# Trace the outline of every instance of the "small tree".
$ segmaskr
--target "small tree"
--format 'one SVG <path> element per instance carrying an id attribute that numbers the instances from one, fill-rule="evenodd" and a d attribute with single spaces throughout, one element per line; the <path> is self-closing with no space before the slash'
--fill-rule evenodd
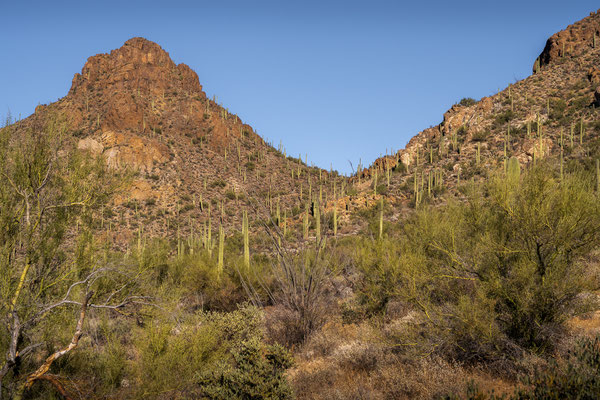
<path id="1" fill-rule="evenodd" d="M 409 270 L 404 278 L 405 288 L 398 288 L 398 293 L 405 296 L 423 311 L 432 340 L 454 351 L 462 359 L 494 357 L 504 357 L 511 351 L 523 348 L 542 352 L 551 345 L 567 318 L 584 309 L 580 294 L 599 285 L 584 258 L 600 243 L 600 207 L 591 177 L 578 174 L 568 174 L 560 181 L 548 167 L 540 166 L 518 177 L 498 176 L 483 188 L 474 188 L 467 201 L 438 209 L 430 208 L 420 211 L 405 228 L 408 238 L 403 257 L 421 265 L 419 271 Z"/>
<path id="2" fill-rule="evenodd" d="M 45 127 L 17 133 L 10 126 L 0 130 L 0 279 L 0 351 L 6 356 L 0 364 L 0 398 L 4 389 L 8 389 L 10 397 L 18 398 L 37 381 L 43 379 L 51 383 L 64 395 L 64 388 L 57 379 L 47 374 L 53 362 L 77 347 L 88 308 L 120 308 L 141 298 L 131 297 L 127 284 L 113 282 L 121 275 L 114 266 L 97 266 L 92 255 L 75 259 L 75 245 L 87 240 L 91 242 L 91 235 L 79 236 L 92 223 L 94 212 L 116 186 L 102 160 L 92 158 L 76 151 L 64 134 L 66 126 L 59 118 L 53 118 Z M 79 309 L 73 336 L 69 344 L 48 355 L 42 365 L 36 368 L 29 356 L 44 357 L 45 351 L 57 345 L 45 342 L 43 333 L 47 319 L 56 310 L 75 306 Z M 5 383 L 7 376 L 12 379 Z"/>

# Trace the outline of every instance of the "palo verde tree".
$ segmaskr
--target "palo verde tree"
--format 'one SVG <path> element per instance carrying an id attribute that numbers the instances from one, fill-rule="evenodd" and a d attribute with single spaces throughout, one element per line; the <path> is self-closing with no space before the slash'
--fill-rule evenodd
<path id="1" fill-rule="evenodd" d="M 96 265 L 92 255 L 75 259 L 75 248 L 85 240 L 91 241 L 91 235 L 79 235 L 92 221 L 93 214 L 114 186 L 116 176 L 105 168 L 103 161 L 78 152 L 66 133 L 66 124 L 59 118 L 52 118 L 45 126 L 17 132 L 8 125 L 0 131 L 0 353 L 4 356 L 0 363 L 0 399 L 7 391 L 10 398 L 18 398 L 38 380 L 50 382 L 66 398 L 66 392 L 59 379 L 48 373 L 53 362 L 76 347 L 83 332 L 84 319 L 89 308 L 119 308 L 136 300 L 124 282 L 114 282 L 120 274 L 105 265 Z M 49 324 L 48 320 L 59 311 L 67 314 L 74 311 L 72 320 L 65 321 L 61 326 L 73 333 L 69 343 L 52 342 L 45 333 Z M 46 359 L 39 366 L 33 362 L 37 359 Z"/>
<path id="2" fill-rule="evenodd" d="M 401 292 L 422 311 L 438 347 L 452 347 L 455 354 L 463 360 L 504 357 L 521 348 L 541 352 L 549 348 L 562 329 L 567 318 L 585 309 L 583 292 L 597 290 L 598 282 L 586 259 L 600 242 L 600 209 L 592 175 L 583 173 L 565 174 L 562 181 L 548 165 L 541 164 L 523 174 L 499 174 L 483 187 L 473 187 L 466 202 L 454 204 L 438 209 L 430 208 L 421 211 L 404 227 L 408 240 L 403 258 L 413 257 L 411 264 L 419 264 L 421 269 L 406 274 Z"/>

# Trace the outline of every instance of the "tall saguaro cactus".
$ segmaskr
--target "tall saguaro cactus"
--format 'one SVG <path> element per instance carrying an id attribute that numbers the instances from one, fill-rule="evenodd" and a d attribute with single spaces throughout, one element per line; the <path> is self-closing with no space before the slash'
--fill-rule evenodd
<path id="1" fill-rule="evenodd" d="M 337 202 L 335 201 L 334 200 L 333 218 L 333 228 L 334 236 L 337 236 Z"/>
<path id="2" fill-rule="evenodd" d="M 380 207 L 379 226 L 379 238 L 380 240 L 383 239 L 383 222 L 384 204 L 384 200 L 382 195 L 381 200 Z"/>
<path id="3" fill-rule="evenodd" d="M 222 224 L 220 224 L 219 229 L 219 238 L 218 257 L 218 261 L 217 268 L 219 276 L 222 274 L 224 265 L 224 230 Z"/>
<path id="4" fill-rule="evenodd" d="M 315 202 L 315 221 L 316 239 L 317 243 L 320 243 L 321 237 L 321 223 L 320 208 L 320 204 L 317 202 Z"/>
<path id="5" fill-rule="evenodd" d="M 599 194 L 600 192 L 600 161 L 598 158 L 596 161 L 596 189 Z"/>
<path id="6" fill-rule="evenodd" d="M 507 178 L 511 184 L 518 184 L 518 183 L 520 176 L 520 166 L 519 162 L 517 158 L 513 156 L 508 160 L 507 167 Z"/>
<path id="7" fill-rule="evenodd" d="M 244 264 L 247 270 L 249 270 L 250 266 L 250 262 L 249 241 L 249 228 L 247 211 L 245 209 L 243 212 L 243 219 L 242 223 L 244 251 Z"/>
<path id="8" fill-rule="evenodd" d="M 309 209 L 308 203 L 306 203 L 304 216 L 303 219 L 303 227 L 304 239 L 308 239 L 309 222 L 308 215 L 309 214 L 308 207 Z"/>

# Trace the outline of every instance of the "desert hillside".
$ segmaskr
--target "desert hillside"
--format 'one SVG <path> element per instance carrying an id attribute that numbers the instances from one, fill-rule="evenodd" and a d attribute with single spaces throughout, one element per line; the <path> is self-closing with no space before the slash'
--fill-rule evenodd
<path id="1" fill-rule="evenodd" d="M 176 65 L 159 45 L 137 36 L 118 49 L 89 58 L 64 98 L 37 107 L 33 115 L 0 128 L 0 363 L 0 399 L 591 399 L 600 397 L 600 98 L 600 13 L 593 13 L 550 37 L 539 56 L 532 55 L 533 74 L 486 98 L 461 98 L 443 115 L 441 123 L 416 134 L 403 149 L 386 155 L 346 176 L 307 163 L 308 155 L 289 155 L 283 143 L 272 145 L 215 98 L 207 99 L 197 74 L 184 64 Z"/>

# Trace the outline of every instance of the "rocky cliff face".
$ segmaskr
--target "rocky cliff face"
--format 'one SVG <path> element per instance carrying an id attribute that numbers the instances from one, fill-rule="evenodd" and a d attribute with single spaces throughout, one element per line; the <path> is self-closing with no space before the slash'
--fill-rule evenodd
<path id="1" fill-rule="evenodd" d="M 566 58 L 571 58 L 580 56 L 592 48 L 600 46 L 600 9 L 598 13 L 591 12 L 589 17 L 583 19 L 569 26 L 565 29 L 551 36 L 547 41 L 545 47 L 534 64 L 532 72 L 536 72 L 538 67 L 542 67 L 550 65 Z"/>

